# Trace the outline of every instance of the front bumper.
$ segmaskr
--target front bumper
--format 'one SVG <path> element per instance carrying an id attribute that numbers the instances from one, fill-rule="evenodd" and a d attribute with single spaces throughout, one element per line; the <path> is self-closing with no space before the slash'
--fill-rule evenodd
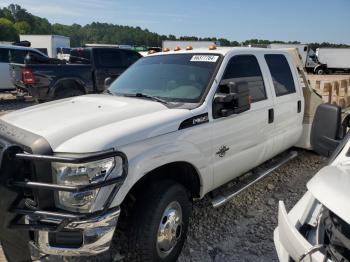
<path id="1" fill-rule="evenodd" d="M 126 155 L 120 151 L 110 150 L 86 154 L 82 156 L 66 157 L 60 157 L 49 155 L 42 155 L 25 153 L 17 146 L 0 139 L 0 164 L 2 184 L 17 192 L 21 192 L 22 198 L 12 203 L 10 208 L 7 212 L 11 213 L 16 217 L 7 223 L 7 227 L 16 230 L 32 231 L 34 236 L 31 243 L 32 251 L 45 254 L 73 256 L 80 255 L 94 255 L 105 251 L 109 248 L 117 223 L 120 212 L 120 208 L 112 205 L 113 200 L 124 181 L 127 175 L 128 167 Z M 118 156 L 122 158 L 123 162 L 123 172 L 121 176 L 85 186 L 68 186 L 55 184 L 48 182 L 42 182 L 35 179 L 25 178 L 21 176 L 16 176 L 17 172 L 7 168 L 13 166 L 20 165 L 21 161 L 26 161 L 35 165 L 42 162 L 47 163 L 53 162 L 72 163 L 83 163 L 107 158 L 113 156 Z M 92 213 L 76 213 L 58 209 L 53 206 L 43 208 L 39 205 L 31 205 L 42 198 L 37 193 L 41 191 L 52 192 L 57 191 L 78 192 L 82 192 L 99 188 L 109 187 L 112 187 L 111 193 L 106 195 L 106 199 L 100 210 Z M 35 178 L 34 174 L 31 178 Z"/>
<path id="2" fill-rule="evenodd" d="M 70 256 L 84 256 L 95 255 L 108 250 L 110 246 L 121 210 L 118 208 L 110 211 L 105 214 L 84 221 L 74 222 L 67 225 L 62 231 L 67 232 L 82 232 L 82 244 L 78 247 L 67 247 L 56 245 L 50 241 L 49 232 L 45 231 L 39 231 L 37 234 L 37 239 L 36 243 L 34 242 L 32 246 L 37 249 L 37 252 L 51 255 Z"/>
<path id="3" fill-rule="evenodd" d="M 296 228 L 298 221 L 294 220 L 287 212 L 284 204 L 281 200 L 279 203 L 278 222 L 278 226 L 274 232 L 274 241 L 277 253 L 280 261 L 283 262 L 290 262 L 292 257 L 293 261 L 298 261 L 301 257 L 310 252 L 314 248 L 303 236 Z M 320 251 L 316 251 L 311 253 L 304 257 L 301 261 L 310 262 L 326 262 L 324 261 L 333 262 L 330 260 L 325 258 L 325 257 Z M 296 215 L 295 211 L 299 211 L 300 219 L 303 215 L 302 211 L 303 212 L 307 206 L 310 199 L 308 193 L 300 200 L 294 210 L 294 214 L 291 215 Z"/>

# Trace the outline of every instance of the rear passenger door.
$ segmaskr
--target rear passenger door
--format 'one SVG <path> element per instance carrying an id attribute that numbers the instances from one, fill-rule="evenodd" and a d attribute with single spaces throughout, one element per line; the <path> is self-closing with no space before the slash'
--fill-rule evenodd
<path id="1" fill-rule="evenodd" d="M 0 89 L 4 90 L 7 89 L 11 89 L 15 87 L 12 84 L 9 69 L 9 49 L 5 48 L 0 48 Z"/>
<path id="2" fill-rule="evenodd" d="M 304 107 L 304 101 L 298 80 L 296 72 L 294 69 L 294 65 L 289 56 L 285 56 L 284 54 L 265 54 L 264 56 L 271 76 L 270 81 L 273 87 L 275 104 L 274 111 L 275 126 L 274 133 L 275 139 L 274 150 L 277 154 L 296 144 L 302 132 L 302 126 Z"/>
<path id="3" fill-rule="evenodd" d="M 218 118 L 213 120 L 213 151 L 214 159 L 213 163 L 214 181 L 215 187 L 219 186 L 238 176 L 263 162 L 271 157 L 271 151 L 273 140 L 272 130 L 275 124 L 269 118 L 269 112 L 273 107 L 273 101 L 271 91 L 266 80 L 263 77 L 261 62 L 263 55 L 239 54 L 231 57 L 226 67 L 222 80 L 243 81 L 247 82 L 249 87 L 252 102 L 251 109 L 240 114 Z M 219 153 L 224 149 L 224 154 Z"/>

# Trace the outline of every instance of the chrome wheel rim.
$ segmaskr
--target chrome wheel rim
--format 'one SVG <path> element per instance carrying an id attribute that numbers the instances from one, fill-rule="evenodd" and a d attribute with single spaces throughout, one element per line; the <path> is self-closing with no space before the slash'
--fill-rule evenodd
<path id="1" fill-rule="evenodd" d="M 182 234 L 182 210 L 181 205 L 176 201 L 172 201 L 166 208 L 162 215 L 158 230 L 157 241 L 157 250 L 160 257 L 165 257 L 170 254 L 176 245 Z"/>

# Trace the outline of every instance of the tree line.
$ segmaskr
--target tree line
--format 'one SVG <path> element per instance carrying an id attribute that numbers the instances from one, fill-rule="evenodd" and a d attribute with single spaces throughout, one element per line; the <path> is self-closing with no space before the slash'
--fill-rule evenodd
<path id="1" fill-rule="evenodd" d="M 56 34 L 70 37 L 72 47 L 82 46 L 87 43 L 120 44 L 138 46 L 161 46 L 163 40 L 212 41 L 219 41 L 222 46 L 233 46 L 248 45 L 265 47 L 269 44 L 274 43 L 287 43 L 298 44 L 298 41 L 292 41 L 288 42 L 273 40 L 250 39 L 243 42 L 233 41 L 224 38 L 208 37 L 182 36 L 177 38 L 176 36 L 171 34 L 167 35 L 161 35 L 139 27 L 126 26 L 107 23 L 103 23 L 95 22 L 82 26 L 78 24 L 66 25 L 57 23 L 51 24 L 47 19 L 36 16 L 30 13 L 19 5 L 12 4 L 7 7 L 0 8 L 0 41 L 19 41 L 19 34 Z M 350 45 L 343 44 L 325 43 L 310 43 L 309 46 L 313 49 L 320 47 L 350 47 Z"/>

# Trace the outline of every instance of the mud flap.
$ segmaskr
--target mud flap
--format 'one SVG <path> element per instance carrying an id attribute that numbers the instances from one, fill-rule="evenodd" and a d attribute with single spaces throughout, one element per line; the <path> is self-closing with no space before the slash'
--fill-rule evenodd
<path id="1" fill-rule="evenodd" d="M 31 261 L 30 251 L 28 244 L 30 240 L 30 236 L 28 231 L 16 230 L 8 228 L 8 226 L 13 219 L 14 219 L 16 215 L 8 211 L 15 200 L 20 197 L 20 193 L 11 190 L 6 186 L 6 182 L 8 178 L 8 172 L 4 171 L 7 169 L 3 161 L 0 167 L 0 241 L 4 252 L 6 257 L 9 262 L 24 262 Z M 0 153 L 0 163 L 5 156 L 4 153 Z"/>

